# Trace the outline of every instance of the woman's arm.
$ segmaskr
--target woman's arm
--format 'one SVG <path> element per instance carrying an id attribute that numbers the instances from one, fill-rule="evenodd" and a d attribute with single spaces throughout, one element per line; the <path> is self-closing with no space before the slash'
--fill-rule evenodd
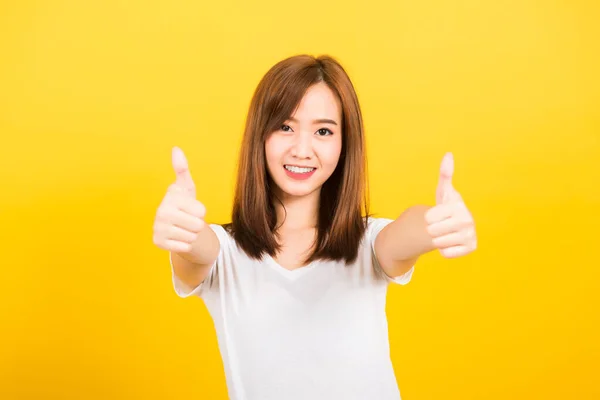
<path id="1" fill-rule="evenodd" d="M 477 240 L 472 216 L 459 193 L 453 188 L 452 181 L 454 166 L 451 154 L 447 154 L 443 159 L 440 173 L 440 177 L 436 192 L 436 205 L 432 207 L 423 205 L 417 205 L 409 208 L 401 214 L 398 218 L 381 230 L 375 240 L 374 246 L 378 261 L 385 273 L 391 277 L 397 277 L 408 271 L 416 262 L 420 256 L 433 250 L 438 249 L 445 258 L 453 258 L 465 255 L 475 250 L 477 246 Z"/>
<path id="2" fill-rule="evenodd" d="M 207 224 L 202 231 L 198 234 L 198 238 L 192 245 L 192 250 L 188 253 L 179 253 L 171 251 L 171 258 L 174 271 L 178 278 L 189 287 L 193 288 L 201 284 L 209 273 L 211 267 L 219 254 L 220 248 L 220 244 L 217 235 Z"/>
<path id="3" fill-rule="evenodd" d="M 189 170 L 187 159 L 181 149 L 174 147 L 172 153 L 172 162 L 176 177 L 176 182 L 170 185 L 157 211 L 153 228 L 154 232 L 153 241 L 159 247 L 170 252 L 171 262 L 175 275 L 185 284 L 190 287 L 196 287 L 205 279 L 218 256 L 220 249 L 220 244 L 217 235 L 204 220 L 206 212 L 205 206 L 196 199 L 196 187 Z"/>
<path id="4" fill-rule="evenodd" d="M 425 215 L 430 208 L 429 206 L 421 205 L 417 205 L 407 209 L 395 220 L 382 229 L 375 239 L 375 252 L 379 263 L 386 274 L 393 278 L 402 275 L 412 267 L 420 256 L 435 249 L 431 236 L 427 233 Z"/>

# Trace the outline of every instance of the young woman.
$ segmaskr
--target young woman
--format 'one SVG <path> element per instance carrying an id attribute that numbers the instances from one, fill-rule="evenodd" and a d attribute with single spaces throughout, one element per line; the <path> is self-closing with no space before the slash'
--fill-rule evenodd
<path id="1" fill-rule="evenodd" d="M 271 68 L 260 82 L 251 102 L 241 150 L 237 185 L 231 223 L 223 226 L 204 222 L 205 208 L 196 198 L 195 186 L 182 150 L 173 148 L 172 160 L 176 177 L 158 209 L 154 226 L 154 244 L 170 252 L 173 284 L 179 297 L 201 296 L 214 320 L 230 398 L 238 400 L 344 399 L 391 400 L 401 398 L 390 359 L 385 304 L 388 283 L 405 284 L 411 279 L 418 256 L 438 248 L 445 257 L 463 256 L 476 248 L 476 238 L 472 216 L 452 184 L 453 160 L 449 153 L 442 161 L 435 206 L 412 206 L 395 219 L 369 217 L 366 198 L 365 147 L 361 111 L 352 83 L 341 65 L 332 58 L 301 55 L 285 59 Z"/>

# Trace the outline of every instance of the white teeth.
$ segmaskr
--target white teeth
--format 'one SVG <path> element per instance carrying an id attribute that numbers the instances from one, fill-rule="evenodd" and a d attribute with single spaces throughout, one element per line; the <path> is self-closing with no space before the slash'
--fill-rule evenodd
<path id="1" fill-rule="evenodd" d="M 307 173 L 311 172 L 316 169 L 314 168 L 299 167 L 286 165 L 284 166 L 288 171 L 296 173 Z"/>

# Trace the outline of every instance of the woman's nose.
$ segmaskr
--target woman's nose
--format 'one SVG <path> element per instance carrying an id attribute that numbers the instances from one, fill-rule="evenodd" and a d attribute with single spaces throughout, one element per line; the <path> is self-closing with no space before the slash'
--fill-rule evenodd
<path id="1" fill-rule="evenodd" d="M 312 147 L 311 136 L 307 134 L 301 134 L 298 134 L 292 148 L 292 155 L 298 158 L 310 158 L 312 154 Z"/>

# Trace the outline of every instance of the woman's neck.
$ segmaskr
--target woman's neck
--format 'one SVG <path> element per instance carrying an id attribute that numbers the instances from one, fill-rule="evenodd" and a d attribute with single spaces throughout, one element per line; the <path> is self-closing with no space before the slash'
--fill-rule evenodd
<path id="1" fill-rule="evenodd" d="M 318 219 L 318 214 L 320 195 L 320 189 L 301 197 L 291 196 L 280 193 L 276 196 L 282 201 L 280 202 L 275 199 L 274 204 L 277 215 L 277 226 L 279 226 L 279 230 L 290 231 L 309 229 L 313 229 L 317 227 Z"/>

